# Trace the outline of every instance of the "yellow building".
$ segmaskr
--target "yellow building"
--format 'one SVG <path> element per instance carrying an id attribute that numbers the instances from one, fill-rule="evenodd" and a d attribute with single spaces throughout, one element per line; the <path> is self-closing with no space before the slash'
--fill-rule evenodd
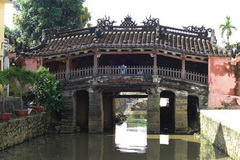
<path id="1" fill-rule="evenodd" d="M 3 45 L 4 47 L 4 9 L 5 3 L 11 3 L 12 0 L 0 0 L 0 68 L 2 71 L 3 67 L 3 61 L 4 49 Z"/>

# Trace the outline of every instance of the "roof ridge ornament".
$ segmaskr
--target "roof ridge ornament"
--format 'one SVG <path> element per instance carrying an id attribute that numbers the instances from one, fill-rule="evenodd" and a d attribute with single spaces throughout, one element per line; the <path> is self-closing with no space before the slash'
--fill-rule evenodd
<path id="1" fill-rule="evenodd" d="M 113 27 L 113 23 L 116 23 L 116 21 L 112 20 L 114 21 L 110 21 L 110 16 L 107 17 L 108 16 L 103 17 L 102 19 L 98 19 L 97 22 L 97 27 L 103 30 L 111 30 Z"/>
<path id="2" fill-rule="evenodd" d="M 131 16 L 129 15 L 128 15 L 123 19 L 125 20 L 120 22 L 122 22 L 120 26 L 127 27 L 133 27 L 137 26 L 137 23 L 134 21 L 133 21 Z"/>
<path id="3" fill-rule="evenodd" d="M 146 21 L 141 22 L 144 24 L 144 28 L 148 30 L 151 29 L 155 29 L 160 25 L 159 20 L 159 18 L 152 18 L 150 14 L 149 18 L 146 17 Z"/>
<path id="4" fill-rule="evenodd" d="M 208 33 L 214 31 L 210 28 L 205 28 L 202 24 L 202 27 L 195 26 L 191 26 L 183 27 L 184 30 L 197 33 L 202 33 L 202 37 L 208 37 Z"/>

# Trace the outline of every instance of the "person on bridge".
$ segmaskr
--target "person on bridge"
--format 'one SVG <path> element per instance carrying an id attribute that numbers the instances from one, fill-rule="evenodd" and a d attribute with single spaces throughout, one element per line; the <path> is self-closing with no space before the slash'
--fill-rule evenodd
<path id="1" fill-rule="evenodd" d="M 127 66 L 126 67 L 123 63 L 120 67 L 121 74 L 126 74 L 126 70 Z"/>

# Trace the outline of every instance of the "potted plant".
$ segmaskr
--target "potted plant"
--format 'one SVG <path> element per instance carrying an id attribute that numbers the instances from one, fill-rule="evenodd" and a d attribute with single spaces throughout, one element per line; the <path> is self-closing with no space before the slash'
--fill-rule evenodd
<path id="1" fill-rule="evenodd" d="M 7 78 L 11 81 L 9 82 L 11 82 L 15 84 L 15 86 L 19 92 L 20 98 L 20 107 L 19 109 L 15 109 L 15 112 L 16 116 L 21 117 L 26 117 L 28 114 L 28 110 L 23 108 L 23 92 L 26 85 L 31 84 L 34 82 L 35 74 L 33 71 L 27 70 L 26 71 L 26 67 L 19 68 L 15 67 L 11 67 L 4 70 L 6 73 Z"/>
<path id="2" fill-rule="evenodd" d="M 38 70 L 36 73 L 35 80 L 33 85 L 31 89 L 32 93 L 34 94 L 35 98 L 33 102 L 38 106 L 44 107 L 45 111 L 49 113 L 56 111 L 59 112 L 62 107 L 61 92 L 58 88 L 58 86 L 59 82 L 55 79 L 55 75 L 51 74 L 47 68 L 42 67 L 38 69 Z"/>
<path id="3" fill-rule="evenodd" d="M 4 87 L 4 85 L 10 85 L 14 90 L 15 92 L 16 90 L 16 89 L 11 81 L 8 80 L 7 76 L 6 71 L 2 71 L 0 72 L 0 76 L 1 92 L 1 96 L 2 106 L 0 112 L 0 121 L 4 122 L 8 122 L 10 120 L 12 113 L 10 113 L 6 112 L 5 105 L 5 101 L 6 95 Z"/>
<path id="4" fill-rule="evenodd" d="M 0 121 L 4 122 L 8 122 L 9 121 L 11 117 L 11 113 L 6 113 L 5 108 L 5 96 L 4 85 L 7 84 L 7 80 L 3 73 L 4 72 L 0 72 L 0 76 L 1 92 L 1 96 L 2 106 L 0 116 Z"/>

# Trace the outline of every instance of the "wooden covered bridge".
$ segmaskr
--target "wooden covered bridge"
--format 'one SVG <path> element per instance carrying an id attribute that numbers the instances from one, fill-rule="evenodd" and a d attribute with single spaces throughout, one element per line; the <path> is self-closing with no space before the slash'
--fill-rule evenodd
<path id="1" fill-rule="evenodd" d="M 115 98 L 118 97 L 120 92 L 143 92 L 148 94 L 147 125 L 148 133 L 158 133 L 162 130 L 163 126 L 171 127 L 173 132 L 180 133 L 187 133 L 190 121 L 197 119 L 197 109 L 207 107 L 208 87 L 208 56 L 212 54 L 220 55 L 224 54 L 214 47 L 214 43 L 215 39 L 213 30 L 202 27 L 200 28 L 191 26 L 180 29 L 160 25 L 159 19 L 150 17 L 143 22 L 143 25 L 137 25 L 129 15 L 116 27 L 113 22 L 107 17 L 99 19 L 96 27 L 86 28 L 72 31 L 48 33 L 47 31 L 43 33 L 42 44 L 21 55 L 24 60 L 24 64 L 32 69 L 36 69 L 41 66 L 49 67 L 50 71 L 56 74 L 57 79 L 61 81 L 62 94 L 65 106 L 62 113 L 61 133 L 76 132 L 77 125 L 82 130 L 86 130 L 90 133 L 103 133 L 105 128 L 114 123 L 115 108 L 114 103 Z M 160 97 L 169 98 L 169 107 L 164 109 L 160 107 Z"/>

